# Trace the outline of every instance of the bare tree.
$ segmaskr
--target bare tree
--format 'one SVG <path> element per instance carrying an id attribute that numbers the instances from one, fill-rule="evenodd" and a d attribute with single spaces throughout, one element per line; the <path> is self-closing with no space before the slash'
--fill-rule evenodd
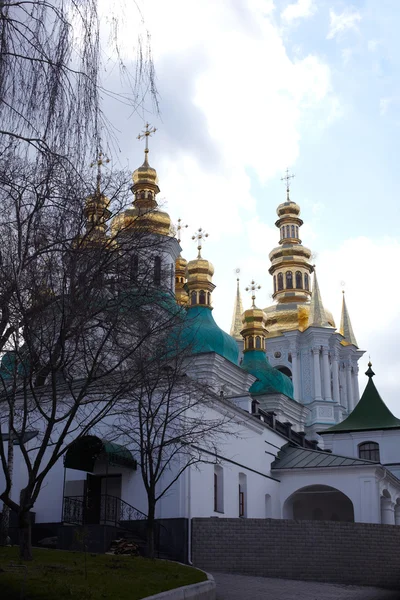
<path id="1" fill-rule="evenodd" d="M 182 320 L 174 326 L 173 335 L 162 333 L 155 346 L 149 339 L 132 358 L 133 369 L 138 375 L 137 385 L 130 390 L 124 401 L 123 416 L 116 419 L 113 429 L 138 458 L 141 473 L 147 496 L 147 552 L 150 557 L 154 557 L 155 547 L 155 522 L 156 506 L 160 499 L 164 497 L 187 469 L 195 465 L 217 462 L 218 448 L 224 439 L 235 435 L 232 425 L 232 413 L 226 403 L 214 393 L 205 382 L 198 381 L 187 373 L 193 372 L 192 339 L 185 329 L 185 324 Z M 210 448 L 215 450 L 215 456 L 209 452 Z"/>

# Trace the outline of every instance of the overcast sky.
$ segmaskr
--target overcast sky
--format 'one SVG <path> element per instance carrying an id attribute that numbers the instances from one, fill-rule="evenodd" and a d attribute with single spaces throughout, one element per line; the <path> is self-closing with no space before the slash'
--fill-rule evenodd
<path id="1" fill-rule="evenodd" d="M 229 332 L 235 292 L 235 268 L 240 268 L 244 308 L 251 304 L 244 289 L 253 277 L 263 287 L 256 298 L 258 307 L 271 305 L 272 280 L 268 272 L 270 251 L 278 242 L 276 207 L 286 198 L 281 178 L 287 166 L 295 174 L 290 197 L 301 206 L 303 244 L 313 250 L 324 305 L 331 310 L 339 327 L 342 281 L 345 285 L 347 303 L 358 343 L 367 352 L 360 362 L 360 388 L 366 384 L 364 373 L 370 354 L 376 376 L 375 382 L 389 408 L 400 417 L 400 287 L 399 196 L 397 176 L 400 124 L 400 41 L 400 0 L 243 0 L 142 0 L 140 4 L 151 36 L 160 100 L 160 117 L 151 112 L 150 103 L 132 115 L 114 114 L 120 145 L 119 160 L 133 169 L 142 163 L 143 149 L 136 137 L 146 119 L 159 129 L 150 143 L 150 162 L 158 171 L 162 199 L 174 223 L 180 216 L 189 227 L 182 240 L 183 256 L 189 260 L 196 256 L 192 234 L 201 226 L 210 234 L 202 254 L 215 265 L 214 318 L 222 328 Z M 135 42 L 138 25 L 137 12 L 127 6 L 121 30 L 128 43 Z"/>

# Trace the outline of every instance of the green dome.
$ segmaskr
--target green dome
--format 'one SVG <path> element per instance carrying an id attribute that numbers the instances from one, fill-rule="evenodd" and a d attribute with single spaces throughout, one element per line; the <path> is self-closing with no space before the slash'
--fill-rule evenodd
<path id="1" fill-rule="evenodd" d="M 235 339 L 218 327 L 213 317 L 211 309 L 205 306 L 194 306 L 188 308 L 186 318 L 185 339 L 191 346 L 191 353 L 196 354 L 208 352 L 214 352 L 225 358 L 235 364 L 238 364 L 238 357 L 239 355 L 238 346 Z"/>
<path id="2" fill-rule="evenodd" d="M 257 350 L 245 352 L 241 366 L 244 370 L 256 377 L 257 381 L 253 383 L 249 390 L 252 395 L 259 395 L 271 393 L 281 393 L 293 399 L 293 385 L 290 378 L 271 366 L 264 352 Z"/>

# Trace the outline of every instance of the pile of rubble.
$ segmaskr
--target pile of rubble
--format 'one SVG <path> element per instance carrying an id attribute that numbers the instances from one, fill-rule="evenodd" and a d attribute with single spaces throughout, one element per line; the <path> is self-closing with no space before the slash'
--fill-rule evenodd
<path id="1" fill-rule="evenodd" d="M 138 545 L 134 542 L 123 538 L 112 541 L 111 543 L 109 552 L 106 554 L 123 555 L 130 555 L 135 556 L 139 555 L 139 549 Z"/>

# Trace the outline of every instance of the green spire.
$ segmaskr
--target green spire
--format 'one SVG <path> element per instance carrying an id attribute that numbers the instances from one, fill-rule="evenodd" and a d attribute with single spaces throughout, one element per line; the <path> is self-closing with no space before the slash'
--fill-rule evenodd
<path id="1" fill-rule="evenodd" d="M 340 423 L 320 433 L 323 434 L 328 433 L 388 429 L 400 429 L 400 420 L 395 417 L 387 407 L 378 392 L 372 379 L 375 374 L 371 367 L 370 361 L 366 373 L 368 378 L 368 382 L 361 398 L 359 402 L 354 409 L 346 419 Z"/>

